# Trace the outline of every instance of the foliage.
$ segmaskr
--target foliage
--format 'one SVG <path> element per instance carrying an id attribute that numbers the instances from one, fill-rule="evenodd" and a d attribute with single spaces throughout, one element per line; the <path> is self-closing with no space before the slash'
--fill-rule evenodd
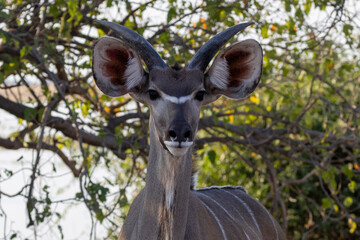
<path id="1" fill-rule="evenodd" d="M 203 108 L 196 146 L 200 186 L 230 184 L 243 185 L 270 210 L 286 230 L 289 239 L 358 239 L 360 235 L 360 147 L 359 127 L 360 121 L 360 4 L 356 1 L 330 0 L 319 1 L 301 0 L 260 1 L 256 0 L 228 1 L 218 0 L 200 1 L 141 1 L 99 0 L 95 1 L 53 0 L 36 1 L 0 0 L 0 108 L 19 119 L 17 127 L 10 135 L 0 137 L 0 146 L 7 149 L 34 149 L 32 161 L 26 161 L 21 157 L 18 161 L 23 167 L 7 167 L 1 169 L 0 181 L 3 186 L 17 176 L 23 175 L 27 182 L 8 191 L 0 189 L 0 199 L 24 198 L 26 202 L 29 229 L 34 227 L 34 235 L 43 225 L 55 230 L 57 238 L 67 238 L 60 221 L 64 213 L 57 210 L 58 203 L 68 206 L 80 203 L 85 204 L 91 215 L 92 229 L 86 234 L 95 239 L 96 223 L 108 231 L 102 238 L 115 238 L 133 197 L 143 186 L 148 152 L 147 137 L 147 107 L 134 102 L 127 96 L 112 99 L 100 93 L 94 85 L 91 70 L 91 50 L 94 43 L 100 36 L 111 33 L 105 28 L 94 23 L 94 19 L 114 21 L 133 29 L 147 38 L 170 65 L 177 63 L 184 65 L 205 42 L 220 31 L 239 22 L 252 21 L 257 23 L 231 41 L 235 42 L 249 35 L 258 39 L 263 47 L 264 53 L 263 77 L 260 85 L 253 95 L 241 102 L 222 98 L 213 104 Z M 59 162 L 72 174 L 79 189 L 71 198 L 57 199 L 55 189 L 45 184 L 48 177 L 59 178 Z M 10 227 L 4 230 L 7 239 L 30 237 Z M 50 160 L 42 156 L 44 151 L 53 152 L 58 157 Z M 6 209 L 1 207 L 0 217 L 6 224 L 7 218 Z M 52 169 L 44 168 L 50 164 Z"/>

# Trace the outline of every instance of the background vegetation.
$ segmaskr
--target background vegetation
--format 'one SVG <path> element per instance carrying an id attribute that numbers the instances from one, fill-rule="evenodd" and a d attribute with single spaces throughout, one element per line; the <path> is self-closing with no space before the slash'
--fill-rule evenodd
<path id="1" fill-rule="evenodd" d="M 4 227 L 3 239 L 51 239 L 71 239 L 71 233 L 64 233 L 61 220 L 66 214 L 67 207 L 79 203 L 86 206 L 90 214 L 83 218 L 93 226 L 83 235 L 83 239 L 115 239 L 132 199 L 143 186 L 148 153 L 147 128 L 148 108 L 131 100 L 129 96 L 110 98 L 99 92 L 94 83 L 91 71 L 91 55 L 93 43 L 101 36 L 111 34 L 108 30 L 94 23 L 94 19 L 114 21 L 130 28 L 145 36 L 170 65 L 177 63 L 184 65 L 205 42 L 217 33 L 239 22 L 252 21 L 257 23 L 234 38 L 232 42 L 251 37 L 258 39 L 264 48 L 264 63 L 261 83 L 255 93 L 243 101 L 233 101 L 223 98 L 203 108 L 195 155 L 200 170 L 199 186 L 231 184 L 244 186 L 269 209 L 287 232 L 288 239 L 360 239 L 360 134 L 360 5 L 359 1 L 331 0 L 312 1 L 308 0 L 230 0 L 189 1 L 161 0 L 140 1 L 102 0 L 91 1 L 59 0 L 0 0 L 0 108 L 17 119 L 16 128 L 0 138 L 0 147 L 7 149 L 30 149 L 12 165 L 0 165 L 0 218 Z M 31 235 L 11 226 L 5 202 L 22 198 Z M 68 197 L 59 199 L 59 191 L 48 182 L 54 179 L 61 183 L 64 173 L 71 173 L 78 189 Z M 5 186 L 20 175 L 25 179 L 22 185 Z M 47 158 L 44 152 L 51 152 L 58 157 Z M 59 166 L 67 167 L 60 175 Z M 4 131 L 9 122 L 1 124 Z M 100 227 L 107 231 L 95 232 Z M 32 156 L 29 162 L 25 155 Z"/>

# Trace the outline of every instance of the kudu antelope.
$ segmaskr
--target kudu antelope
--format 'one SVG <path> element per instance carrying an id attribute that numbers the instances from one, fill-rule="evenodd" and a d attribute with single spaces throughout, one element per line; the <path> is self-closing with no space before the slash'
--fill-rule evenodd
<path id="1" fill-rule="evenodd" d="M 258 201 L 251 197 L 240 187 L 229 186 L 194 189 L 192 182 L 192 147 L 198 127 L 200 109 L 202 105 L 214 101 L 221 95 L 240 100 L 253 92 L 260 80 L 262 69 L 262 47 L 254 40 L 244 40 L 220 51 L 209 70 L 205 72 L 208 65 L 219 49 L 233 36 L 252 23 L 245 23 L 231 27 L 211 39 L 199 50 L 187 66 L 181 69 L 168 67 L 152 46 L 143 37 L 121 25 L 103 21 L 96 21 L 111 29 L 119 38 L 103 37 L 98 40 L 93 49 L 93 73 L 97 84 L 101 91 L 110 96 L 119 96 L 128 93 L 136 100 L 148 105 L 150 109 L 150 147 L 146 180 L 146 185 L 133 202 L 120 233 L 119 239 L 167 239 L 171 240 L 190 239 L 200 240 L 221 239 L 286 239 L 279 225 L 262 205 Z M 143 70 L 142 59 L 149 71 Z"/>

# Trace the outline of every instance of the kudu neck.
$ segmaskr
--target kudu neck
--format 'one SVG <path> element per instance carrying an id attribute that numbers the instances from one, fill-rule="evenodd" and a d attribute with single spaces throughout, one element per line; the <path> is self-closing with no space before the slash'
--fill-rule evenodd
<path id="1" fill-rule="evenodd" d="M 150 148 L 146 180 L 144 206 L 145 213 L 141 219 L 144 225 L 153 226 L 148 232 L 144 232 L 147 236 L 156 233 L 158 239 L 184 239 L 188 207 L 192 170 L 192 160 L 191 149 L 188 150 L 185 155 L 178 157 L 171 155 L 160 142 L 152 119 L 150 119 Z M 159 216 L 156 218 L 153 216 Z"/>
<path id="2" fill-rule="evenodd" d="M 180 174 L 184 174 L 183 178 L 189 174 L 191 180 L 192 162 L 192 150 L 190 147 L 188 150 L 183 156 L 179 157 L 174 156 L 166 149 L 165 145 L 160 142 L 158 134 L 156 132 L 154 121 L 150 118 L 149 128 L 150 130 L 150 147 L 148 163 L 148 172 L 147 177 L 153 177 L 162 175 L 163 171 L 157 172 L 154 174 L 149 174 L 153 167 L 162 167 L 158 170 L 164 170 L 164 167 L 175 167 L 176 175 Z"/>

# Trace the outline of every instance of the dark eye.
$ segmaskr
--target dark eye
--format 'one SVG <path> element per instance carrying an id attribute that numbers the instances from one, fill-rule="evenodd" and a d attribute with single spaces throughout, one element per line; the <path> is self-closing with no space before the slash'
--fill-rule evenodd
<path id="1" fill-rule="evenodd" d="M 203 100 L 204 96 L 206 93 L 205 91 L 200 91 L 196 93 L 195 98 L 196 100 L 201 101 Z"/>
<path id="2" fill-rule="evenodd" d="M 154 90 L 150 90 L 148 91 L 149 95 L 149 96 L 151 100 L 155 100 L 159 98 L 160 98 L 160 94 L 156 91 Z"/>

